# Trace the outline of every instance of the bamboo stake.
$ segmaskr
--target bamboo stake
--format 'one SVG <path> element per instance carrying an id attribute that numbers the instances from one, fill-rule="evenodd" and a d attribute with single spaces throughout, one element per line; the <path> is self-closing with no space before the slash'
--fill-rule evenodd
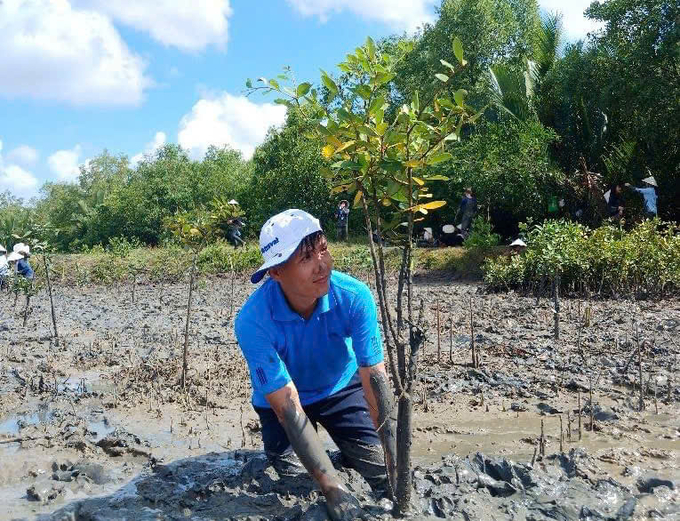
<path id="1" fill-rule="evenodd" d="M 450 323 L 449 338 L 450 342 L 449 349 L 449 362 L 453 364 L 453 316 L 451 313 L 450 319 Z"/>
<path id="2" fill-rule="evenodd" d="M 563 419 L 563 417 L 561 413 L 559 417 L 560 421 L 560 453 L 563 453 L 564 451 L 563 445 L 564 441 Z"/>
<path id="3" fill-rule="evenodd" d="M 440 364 L 441 358 L 441 335 L 440 312 L 440 302 L 437 298 L 436 305 L 436 310 L 437 332 L 437 363 Z"/>
<path id="4" fill-rule="evenodd" d="M 473 307 L 473 300 L 471 295 L 469 300 L 470 318 L 470 340 L 472 356 L 472 365 L 475 369 L 479 367 L 479 362 L 476 350 L 474 335 Z"/>
<path id="5" fill-rule="evenodd" d="M 639 327 L 636 323 L 636 340 L 638 348 L 638 352 L 639 384 L 639 409 L 640 411 L 644 410 L 643 383 L 642 366 L 642 352 L 640 344 L 639 331 Z"/>
<path id="6" fill-rule="evenodd" d="M 581 392 L 579 388 L 578 395 L 578 427 L 579 441 L 583 440 L 582 439 L 582 415 L 581 396 Z"/>

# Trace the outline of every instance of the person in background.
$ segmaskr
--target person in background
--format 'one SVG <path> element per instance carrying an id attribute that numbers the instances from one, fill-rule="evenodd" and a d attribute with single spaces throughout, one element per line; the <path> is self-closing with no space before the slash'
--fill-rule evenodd
<path id="1" fill-rule="evenodd" d="M 623 218 L 625 208 L 623 204 L 622 192 L 622 188 L 620 184 L 614 184 L 608 192 L 608 198 L 606 193 L 604 198 L 607 199 L 607 203 L 608 215 L 610 218 L 619 219 Z"/>
<path id="2" fill-rule="evenodd" d="M 9 274 L 9 265 L 7 257 L 7 252 L 6 248 L 2 245 L 0 245 L 0 289 L 3 289 L 5 287 L 7 278 Z"/>
<path id="3" fill-rule="evenodd" d="M 472 187 L 466 188 L 458 210 L 454 219 L 455 223 L 459 215 L 461 216 L 460 228 L 465 236 L 469 233 L 472 225 L 472 221 L 477 211 L 477 201 L 473 194 Z"/>
<path id="4" fill-rule="evenodd" d="M 522 240 L 518 238 L 509 245 L 509 257 L 517 256 L 521 255 L 525 251 L 527 247 L 526 243 Z"/>
<path id="5" fill-rule="evenodd" d="M 236 218 L 229 219 L 227 223 L 229 227 L 227 233 L 227 238 L 231 244 L 235 247 L 242 246 L 246 245 L 242 238 L 242 229 L 245 225 L 245 220 L 241 217 L 234 217 Z"/>
<path id="6" fill-rule="evenodd" d="M 657 201 L 658 197 L 656 191 L 658 184 L 653 176 L 650 176 L 642 180 L 645 186 L 641 188 L 633 187 L 628 183 L 624 186 L 631 188 L 642 195 L 644 200 L 644 213 L 647 218 L 653 218 L 657 216 Z"/>
<path id="7" fill-rule="evenodd" d="M 337 236 L 338 240 L 348 240 L 348 220 L 350 211 L 349 208 L 349 204 L 347 200 L 341 200 L 339 205 L 334 215 L 336 222 Z"/>
<path id="8" fill-rule="evenodd" d="M 30 249 L 28 245 L 21 243 L 15 246 L 15 252 L 22 256 L 17 260 L 16 269 L 16 273 L 21 276 L 27 279 L 32 280 L 34 277 L 34 272 L 30 265 L 28 260 L 30 257 Z"/>

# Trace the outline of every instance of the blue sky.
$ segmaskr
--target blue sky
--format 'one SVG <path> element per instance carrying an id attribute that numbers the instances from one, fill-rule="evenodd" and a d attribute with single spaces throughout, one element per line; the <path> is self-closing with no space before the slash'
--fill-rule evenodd
<path id="1" fill-rule="evenodd" d="M 249 157 L 270 126 L 282 123 L 285 111 L 258 95 L 247 99 L 243 95 L 245 78 L 278 74 L 283 65 L 290 65 L 299 79 L 318 81 L 320 67 L 331 71 L 347 52 L 363 42 L 368 34 L 375 38 L 411 30 L 433 17 L 436 0 L 115 0 L 3 0 L 0 4 L 0 148 L 0 188 L 26 198 L 36 196 L 45 180 L 72 182 L 77 178 L 78 166 L 107 148 L 112 154 L 126 154 L 134 161 L 166 142 L 178 142 L 199 159 L 210 144 L 229 144 Z M 579 0 L 564 6 L 557 0 L 541 0 L 545 10 L 563 10 L 569 39 L 581 37 L 593 27 L 581 15 L 588 2 Z"/>

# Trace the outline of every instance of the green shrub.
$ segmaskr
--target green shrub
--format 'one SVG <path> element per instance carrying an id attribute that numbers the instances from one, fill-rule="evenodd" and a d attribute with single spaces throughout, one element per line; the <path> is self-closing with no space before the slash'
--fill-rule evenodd
<path id="1" fill-rule="evenodd" d="M 492 224 L 482 216 L 478 216 L 474 219 L 471 232 L 464 242 L 464 246 L 467 248 L 473 248 L 486 249 L 498 246 L 500 242 L 500 235 L 493 232 Z"/>
<path id="2" fill-rule="evenodd" d="M 559 274 L 563 289 L 615 294 L 635 293 L 660 294 L 680 291 L 680 230 L 676 224 L 654 220 L 645 221 L 627 232 L 615 225 L 607 225 L 593 231 L 577 223 L 562 221 L 547 221 L 539 225 L 522 225 L 528 247 L 524 255 L 510 258 L 503 257 L 487 260 L 483 267 L 485 283 L 492 289 L 530 288 L 545 284 Z"/>

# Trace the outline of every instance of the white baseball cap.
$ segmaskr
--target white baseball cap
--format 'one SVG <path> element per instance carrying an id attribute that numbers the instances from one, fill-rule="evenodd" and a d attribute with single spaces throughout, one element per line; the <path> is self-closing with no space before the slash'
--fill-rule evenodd
<path id="1" fill-rule="evenodd" d="M 319 220 L 308 213 L 298 209 L 288 209 L 270 218 L 263 226 L 260 233 L 260 251 L 265 261 L 251 277 L 251 283 L 258 283 L 269 269 L 287 261 L 298 247 L 303 239 L 309 235 L 322 230 Z"/>

